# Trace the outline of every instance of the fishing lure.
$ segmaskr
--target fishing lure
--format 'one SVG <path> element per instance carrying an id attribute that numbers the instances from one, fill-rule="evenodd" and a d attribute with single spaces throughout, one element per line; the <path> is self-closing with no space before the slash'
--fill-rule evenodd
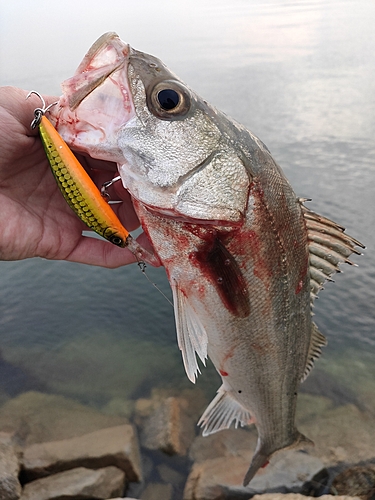
<path id="1" fill-rule="evenodd" d="M 43 107 L 34 109 L 34 119 L 31 124 L 32 129 L 39 127 L 39 133 L 52 171 L 60 190 L 68 204 L 80 219 L 91 229 L 113 244 L 123 248 L 127 247 L 136 256 L 138 261 L 146 256 L 150 260 L 154 260 L 152 256 L 135 241 L 120 221 L 104 197 L 108 186 L 112 184 L 114 180 L 105 183 L 100 191 L 63 139 L 45 115 L 48 110 L 58 103 L 53 103 L 46 107 L 43 97 L 35 91 L 31 91 L 26 98 L 29 98 L 33 93 L 41 99 Z"/>

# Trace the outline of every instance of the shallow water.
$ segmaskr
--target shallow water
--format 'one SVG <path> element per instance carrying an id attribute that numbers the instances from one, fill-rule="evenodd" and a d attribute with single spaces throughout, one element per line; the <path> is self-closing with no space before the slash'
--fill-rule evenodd
<path id="1" fill-rule="evenodd" d="M 373 368 L 375 287 L 375 142 L 375 40 L 373 33 L 375 6 L 373 0 L 275 2 L 247 0 L 223 1 L 124 1 L 90 2 L 90 9 L 75 1 L 54 2 L 17 0 L 0 4 L 0 84 L 9 84 L 58 95 L 60 82 L 72 75 L 88 48 L 104 31 L 115 31 L 135 48 L 158 56 L 179 76 L 206 99 L 249 128 L 265 142 L 284 171 L 298 195 L 314 199 L 309 207 L 347 227 L 347 232 L 367 245 L 365 256 L 354 259 L 361 267 L 345 267 L 334 284 L 327 284 L 315 308 L 316 321 L 330 341 L 317 368 L 334 376 L 375 411 L 375 373 Z M 34 259 L 22 262 L 1 262 L 0 317 L 0 395 L 5 399 L 32 388 L 67 395 L 100 407 L 116 396 L 134 398 L 147 395 L 152 387 L 165 385 L 188 386 L 176 344 L 172 308 L 135 266 L 112 270 L 67 263 Z M 220 382 L 213 370 L 204 370 L 197 384 L 211 395 Z M 169 296 L 169 289 L 163 269 L 148 269 L 149 276 Z"/>

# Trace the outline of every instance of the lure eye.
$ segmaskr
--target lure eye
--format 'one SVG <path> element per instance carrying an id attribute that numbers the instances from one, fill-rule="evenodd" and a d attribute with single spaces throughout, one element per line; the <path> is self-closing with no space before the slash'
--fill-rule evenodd
<path id="1" fill-rule="evenodd" d="M 152 113 L 159 118 L 167 120 L 180 119 L 185 116 L 190 109 L 191 105 L 191 96 L 189 90 L 179 82 L 171 80 L 170 81 L 166 80 L 155 85 L 151 92 L 149 102 L 149 108 Z"/>
<path id="2" fill-rule="evenodd" d="M 110 242 L 117 246 L 122 247 L 124 246 L 124 242 L 122 238 L 116 235 L 114 235 L 109 238 L 109 240 Z"/>

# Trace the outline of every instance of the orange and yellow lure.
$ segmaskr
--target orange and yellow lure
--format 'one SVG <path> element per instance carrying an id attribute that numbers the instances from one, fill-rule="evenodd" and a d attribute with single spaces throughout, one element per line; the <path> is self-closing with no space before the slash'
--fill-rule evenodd
<path id="1" fill-rule="evenodd" d="M 42 100 L 43 108 L 37 108 L 34 112 L 35 117 L 31 125 L 32 129 L 38 126 L 40 135 L 50 166 L 61 192 L 68 204 L 80 219 L 91 229 L 112 243 L 120 247 L 128 247 L 137 257 L 141 257 L 145 252 L 124 227 L 86 171 L 79 162 L 63 139 L 47 118 L 45 114 L 53 104 L 46 108 L 44 100 L 41 95 L 33 91 L 28 94 L 27 99 L 31 94 L 35 94 Z"/>

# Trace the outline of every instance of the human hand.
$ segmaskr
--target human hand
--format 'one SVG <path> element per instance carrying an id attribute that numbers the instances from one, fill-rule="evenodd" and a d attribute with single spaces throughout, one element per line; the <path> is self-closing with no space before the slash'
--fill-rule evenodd
<path id="1" fill-rule="evenodd" d="M 30 124 L 34 116 L 34 109 L 41 105 L 33 98 L 26 100 L 27 92 L 13 87 L 0 87 L 0 260 L 18 260 L 33 257 L 71 261 L 113 268 L 135 262 L 135 256 L 127 249 L 120 248 L 106 241 L 81 235 L 83 230 L 88 230 L 67 204 L 60 191 L 50 169 L 37 129 L 32 130 Z M 123 203 L 114 205 L 117 214 L 127 230 L 134 231 L 140 224 L 134 210 L 129 193 L 122 187 L 121 182 L 116 182 L 111 189 L 115 192 L 116 199 L 121 199 Z M 99 186 L 116 175 L 116 164 L 95 160 L 78 155 L 76 156 L 85 167 L 95 183 Z M 152 247 L 145 235 L 141 234 L 137 240 L 144 247 L 152 252 Z M 44 96 L 47 105 L 58 99 Z"/>

